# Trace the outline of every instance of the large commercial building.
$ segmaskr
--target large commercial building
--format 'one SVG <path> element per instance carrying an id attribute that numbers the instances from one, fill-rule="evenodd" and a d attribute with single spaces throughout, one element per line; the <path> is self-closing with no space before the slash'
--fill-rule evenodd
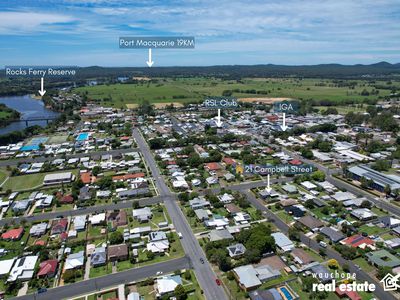
<path id="1" fill-rule="evenodd" d="M 366 178 L 368 180 L 372 180 L 372 184 L 371 188 L 384 193 L 385 186 L 389 186 L 392 192 L 396 190 L 400 189 L 400 177 L 396 175 L 390 175 L 382 173 L 372 169 L 365 165 L 361 165 L 357 166 L 349 167 L 348 171 L 351 175 L 354 180 L 360 181 L 362 177 Z"/>
<path id="2" fill-rule="evenodd" d="M 65 172 L 61 173 L 57 173 L 49 174 L 44 177 L 43 184 L 46 185 L 54 185 L 64 183 L 69 183 L 75 180 L 75 176 L 70 172 Z"/>

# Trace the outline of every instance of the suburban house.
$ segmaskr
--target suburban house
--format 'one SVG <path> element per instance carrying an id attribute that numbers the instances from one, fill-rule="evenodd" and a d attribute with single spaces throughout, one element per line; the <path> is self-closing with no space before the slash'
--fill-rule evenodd
<path id="1" fill-rule="evenodd" d="M 277 233 L 272 233 L 271 235 L 275 240 L 275 242 L 277 246 L 280 250 L 284 252 L 288 252 L 294 249 L 295 247 L 294 243 L 284 234 L 280 232 L 275 232 Z"/>
<path id="2" fill-rule="evenodd" d="M 31 255 L 32 256 L 25 256 L 17 259 L 12 269 L 9 274 L 8 282 L 13 282 L 17 280 L 23 280 L 21 281 L 30 280 L 33 276 L 35 271 L 35 267 L 39 256 L 35 256 Z"/>
<path id="3" fill-rule="evenodd" d="M 386 250 L 382 249 L 383 250 L 379 250 L 371 252 L 366 253 L 367 260 L 372 264 L 377 267 L 387 267 L 394 268 L 400 266 L 400 259 L 396 256 L 390 253 Z"/>
<path id="4" fill-rule="evenodd" d="M 152 213 L 150 208 L 148 207 L 143 207 L 145 208 L 136 209 L 132 210 L 132 212 L 133 218 L 137 220 L 141 223 L 148 222 L 152 217 Z"/>
<path id="5" fill-rule="evenodd" d="M 4 240 L 8 240 L 13 241 L 20 240 L 24 233 L 24 228 L 22 227 L 14 229 L 10 229 L 2 234 L 1 237 Z"/>
<path id="6" fill-rule="evenodd" d="M 359 208 L 351 211 L 351 215 L 356 218 L 362 221 L 365 221 L 373 219 L 377 217 L 377 215 L 373 212 L 367 208 Z"/>
<path id="7" fill-rule="evenodd" d="M 82 215 L 78 216 L 75 216 L 73 221 L 74 229 L 77 231 L 84 231 L 86 227 L 86 215 Z"/>
<path id="8" fill-rule="evenodd" d="M 107 221 L 112 222 L 114 227 L 124 226 L 127 225 L 127 215 L 126 211 L 122 210 L 118 211 L 113 211 L 108 213 L 107 217 Z"/>
<path id="9" fill-rule="evenodd" d="M 52 260 L 47 260 L 40 263 L 39 268 L 37 275 L 38 278 L 43 278 L 45 277 L 50 278 L 55 276 L 57 272 L 58 264 L 58 260 L 56 259 L 50 259 Z"/>
<path id="10" fill-rule="evenodd" d="M 324 235 L 330 240 L 334 243 L 336 243 L 340 241 L 346 237 L 339 231 L 331 227 L 324 227 L 320 229 L 320 233 Z"/>
<path id="11" fill-rule="evenodd" d="M 314 232 L 318 231 L 320 228 L 324 226 L 324 223 L 318 219 L 310 215 L 306 215 L 297 220 L 297 222 L 311 231 Z"/>
<path id="12" fill-rule="evenodd" d="M 368 237 L 365 237 L 359 234 L 358 234 L 346 238 L 340 241 L 341 244 L 347 245 L 354 248 L 359 248 L 364 249 L 368 247 L 369 248 L 373 250 L 375 250 L 375 242 Z"/>
<path id="13" fill-rule="evenodd" d="M 227 247 L 228 252 L 230 257 L 233 258 L 237 258 L 243 256 L 246 250 L 245 246 L 243 244 L 239 243 L 232 245 Z"/>
<path id="14" fill-rule="evenodd" d="M 246 266 L 241 266 L 233 269 L 233 272 L 237 281 L 239 285 L 243 290 L 248 291 L 255 289 L 261 285 L 262 283 L 272 279 L 280 277 L 281 275 L 280 271 L 274 269 L 267 265 L 263 266 L 255 267 L 251 265 L 244 265 Z"/>
<path id="15" fill-rule="evenodd" d="M 160 296 L 170 293 L 174 292 L 176 286 L 181 285 L 182 285 L 182 280 L 180 276 L 178 275 L 171 275 L 167 276 L 163 276 L 159 278 L 156 279 L 155 287 L 157 292 L 157 295 Z"/>
<path id="16" fill-rule="evenodd" d="M 107 260 L 107 256 L 106 249 L 105 247 L 97 247 L 99 248 L 95 248 L 94 252 L 91 254 L 90 263 L 92 267 L 96 267 L 105 265 Z"/>
<path id="17" fill-rule="evenodd" d="M 66 232 L 68 224 L 68 220 L 65 218 L 61 219 L 55 220 L 52 221 L 51 230 L 51 235 L 62 234 L 60 233 Z"/>
<path id="18" fill-rule="evenodd" d="M 45 234 L 48 228 L 48 224 L 43 222 L 43 223 L 36 224 L 31 227 L 29 232 L 32 237 L 39 237 Z"/>
<path id="19" fill-rule="evenodd" d="M 85 259 L 84 255 L 84 251 L 83 250 L 76 253 L 70 254 L 67 257 L 65 261 L 64 268 L 65 270 L 76 269 L 82 268 L 84 264 Z"/>
<path id="20" fill-rule="evenodd" d="M 121 244 L 119 245 L 113 245 L 109 246 L 108 251 L 108 260 L 112 262 L 116 261 L 120 261 L 127 260 L 129 255 L 128 252 L 128 248 L 127 244 Z"/>

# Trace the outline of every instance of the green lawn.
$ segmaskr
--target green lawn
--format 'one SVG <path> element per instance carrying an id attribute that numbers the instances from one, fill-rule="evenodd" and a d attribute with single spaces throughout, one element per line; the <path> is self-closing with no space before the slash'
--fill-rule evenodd
<path id="1" fill-rule="evenodd" d="M 5 190 L 10 189 L 13 191 L 25 190 L 32 189 L 43 184 L 43 180 L 46 175 L 49 174 L 55 173 L 59 173 L 62 171 L 55 171 L 57 172 L 42 173 L 23 175 L 10 177 L 7 181 L 3 186 L 4 191 Z M 71 172 L 77 175 L 78 171 L 79 170 L 72 170 Z"/>
<path id="2" fill-rule="evenodd" d="M 367 81 L 358 81 L 354 89 L 344 86 L 338 86 L 334 84 L 332 80 L 312 79 L 282 78 L 269 79 L 267 78 L 249 78 L 238 81 L 213 78 L 206 78 L 199 77 L 195 78 L 160 79 L 156 82 L 149 83 L 145 82 L 137 84 L 122 84 L 100 85 L 88 87 L 82 87 L 74 89 L 74 92 L 88 92 L 88 99 L 93 99 L 102 100 L 101 104 L 118 107 L 124 107 L 128 104 L 137 104 L 144 100 L 147 100 L 154 103 L 202 101 L 205 96 L 220 96 L 224 91 L 229 90 L 233 92 L 233 96 L 240 98 L 257 97 L 283 97 L 308 99 L 331 100 L 339 103 L 345 100 L 354 100 L 359 101 L 365 99 L 377 99 L 377 95 L 361 96 L 360 94 L 362 90 L 372 91 L 374 87 L 369 85 Z M 389 95 L 391 89 L 379 89 L 379 96 Z M 257 92 L 257 94 L 247 92 L 250 90 Z M 381 85 L 386 85 L 386 82 L 380 82 Z"/>
<path id="3" fill-rule="evenodd" d="M 353 263 L 354 263 L 360 266 L 360 268 L 364 271 L 368 273 L 375 273 L 377 271 L 376 268 L 369 264 L 366 259 L 362 257 L 359 257 L 355 259 L 354 258 Z"/>
<path id="4" fill-rule="evenodd" d="M 378 235 L 388 230 L 386 229 L 375 226 L 370 226 L 364 225 L 359 228 L 359 232 L 365 232 L 369 235 Z"/>
<path id="5" fill-rule="evenodd" d="M 133 268 L 136 266 L 129 261 L 131 260 L 127 260 L 125 261 L 121 261 L 117 263 L 117 271 L 120 272 L 128 269 Z"/>
<path id="6" fill-rule="evenodd" d="M 112 268 L 111 263 L 106 264 L 108 265 L 96 267 L 91 267 L 90 269 L 90 273 L 89 277 L 92 278 L 103 276 L 109 274 L 111 274 L 112 270 Z"/>

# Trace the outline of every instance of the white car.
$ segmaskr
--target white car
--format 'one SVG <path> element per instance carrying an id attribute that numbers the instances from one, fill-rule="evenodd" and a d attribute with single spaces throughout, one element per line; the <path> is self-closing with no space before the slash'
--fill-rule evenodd
<path id="1" fill-rule="evenodd" d="M 161 271 L 159 271 L 155 274 L 158 275 L 162 275 L 164 273 Z"/>
<path id="2" fill-rule="evenodd" d="M 180 239 L 184 238 L 183 237 L 182 233 L 180 232 L 177 233 Z"/>

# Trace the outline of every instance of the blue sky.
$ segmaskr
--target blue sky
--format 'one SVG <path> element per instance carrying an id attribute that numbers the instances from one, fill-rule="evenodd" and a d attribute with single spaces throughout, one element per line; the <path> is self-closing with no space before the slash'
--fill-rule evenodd
<path id="1" fill-rule="evenodd" d="M 327 63 L 364 64 L 386 61 L 393 63 L 400 63 L 400 0 L 335 0 L 237 1 L 231 0 L 205 1 L 137 0 L 133 1 L 115 0 L 1 0 L 0 5 L 0 65 L 57 65 L 146 66 L 147 53 L 145 49 L 118 49 L 118 36 L 176 36 L 183 35 L 196 37 L 196 50 L 153 50 L 154 66 L 238 64 L 280 64 L 293 65 Z"/>

